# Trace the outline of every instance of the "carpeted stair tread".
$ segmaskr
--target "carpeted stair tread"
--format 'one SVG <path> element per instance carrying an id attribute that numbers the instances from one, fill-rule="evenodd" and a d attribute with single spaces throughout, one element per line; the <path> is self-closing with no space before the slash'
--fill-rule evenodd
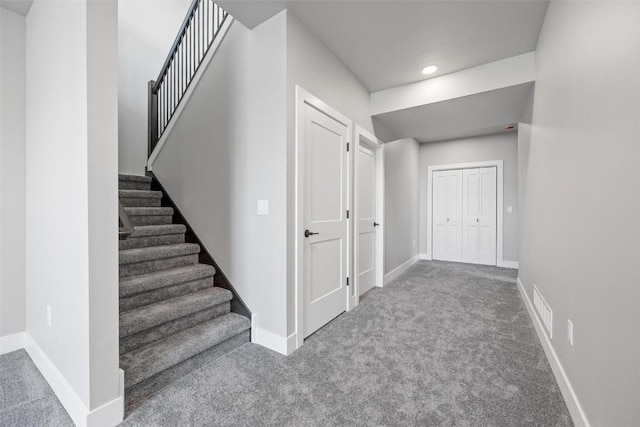
<path id="1" fill-rule="evenodd" d="M 164 196 L 161 191 L 144 190 L 140 190 L 120 189 L 119 192 L 119 198 L 147 198 L 160 199 Z"/>
<path id="2" fill-rule="evenodd" d="M 179 234 L 186 233 L 186 226 L 182 224 L 165 224 L 161 225 L 136 226 L 133 231 L 129 236 L 129 238 L 145 237 L 152 236 L 164 235 L 173 234 Z"/>
<path id="3" fill-rule="evenodd" d="M 231 292 L 225 289 L 216 287 L 207 289 L 166 300 L 129 311 L 120 314 L 120 338 L 122 338 L 169 321 L 177 319 L 217 305 L 231 300 L 233 296 Z"/>
<path id="4" fill-rule="evenodd" d="M 120 358 L 120 363 L 125 372 L 125 387 L 129 388 L 208 349 L 220 344 L 242 332 L 250 329 L 250 322 L 248 318 L 234 313 L 229 313 L 175 334 L 149 345 L 125 354 Z"/>
<path id="5" fill-rule="evenodd" d="M 173 208 L 169 207 L 123 207 L 128 216 L 171 216 L 174 212 Z"/>
<path id="6" fill-rule="evenodd" d="M 120 280 L 120 298 L 140 293 L 188 282 L 208 277 L 213 277 L 216 271 L 214 267 L 206 264 L 196 264 L 188 266 L 166 270 L 124 278 Z"/>
<path id="7" fill-rule="evenodd" d="M 180 244 L 168 245 L 139 248 L 123 250 L 119 251 L 119 262 L 121 267 L 128 264 L 172 258 L 187 255 L 198 254 L 200 251 L 200 247 L 198 244 L 188 243 L 182 243 Z"/>
<path id="8" fill-rule="evenodd" d="M 119 174 L 118 177 L 119 181 L 130 181 L 139 182 L 150 183 L 152 182 L 152 178 L 148 176 L 133 175 L 123 174 Z"/>

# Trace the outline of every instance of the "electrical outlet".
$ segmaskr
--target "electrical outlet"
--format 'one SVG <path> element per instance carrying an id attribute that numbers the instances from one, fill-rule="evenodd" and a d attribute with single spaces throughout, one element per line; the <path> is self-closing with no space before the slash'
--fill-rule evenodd
<path id="1" fill-rule="evenodd" d="M 415 248 L 416 244 L 416 242 L 414 239 L 413 241 L 413 245 Z"/>
<path id="2" fill-rule="evenodd" d="M 52 310 L 51 306 L 47 305 L 46 308 L 46 318 L 47 324 L 50 328 L 52 325 Z"/>
<path id="3" fill-rule="evenodd" d="M 268 200 L 258 200 L 257 203 L 257 214 L 260 215 L 268 215 L 269 211 Z"/>
<path id="4" fill-rule="evenodd" d="M 573 324 L 571 320 L 569 319 L 568 318 L 567 324 L 567 328 L 568 340 L 571 346 L 573 346 Z"/>

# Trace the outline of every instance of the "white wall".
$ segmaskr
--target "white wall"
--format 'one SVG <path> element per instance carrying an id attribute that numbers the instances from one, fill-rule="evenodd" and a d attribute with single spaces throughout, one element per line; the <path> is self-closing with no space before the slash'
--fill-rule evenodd
<path id="1" fill-rule="evenodd" d="M 295 87 L 299 86 L 326 103 L 353 121 L 354 125 L 359 125 L 371 133 L 374 131 L 369 111 L 370 94 L 363 84 L 289 11 L 286 11 L 287 21 L 287 126 L 288 154 L 287 161 L 288 167 L 287 186 L 288 202 L 287 213 L 289 218 L 287 231 L 288 235 L 288 281 L 287 306 L 287 336 L 295 332 L 295 293 L 294 268 L 295 238 L 295 168 Z"/>
<path id="2" fill-rule="evenodd" d="M 385 215 L 385 266 L 384 270 L 385 274 L 390 272 L 418 254 L 419 224 L 419 184 L 420 174 L 419 163 L 420 145 L 415 139 L 404 139 L 384 144 L 385 158 Z"/>
<path id="3" fill-rule="evenodd" d="M 640 54 L 640 2 L 550 2 L 537 47 L 537 75 L 530 145 L 519 150 L 520 163 L 527 166 L 520 183 L 523 210 L 520 225 L 520 277 L 530 299 L 533 285 L 537 286 L 553 310 L 554 336 L 551 343 L 592 426 L 623 426 L 640 425 L 640 371 L 637 366 L 640 359 L 640 320 L 639 251 L 640 230 L 636 225 L 640 216 L 640 185 L 638 162 L 640 158 Z M 570 346 L 566 337 L 567 318 L 574 322 L 574 345 Z"/>
<path id="4" fill-rule="evenodd" d="M 147 111 L 148 107 L 147 90 L 148 81 L 156 79 L 173 43 L 191 2 L 190 0 L 165 0 L 159 1 L 137 0 L 120 0 L 118 11 L 118 91 L 119 114 L 119 172 L 124 173 L 143 175 L 147 161 Z"/>
<path id="5" fill-rule="evenodd" d="M 503 237 L 503 260 L 508 261 L 518 261 L 518 228 L 517 224 L 518 212 L 518 145 L 516 132 L 509 132 L 500 134 L 433 143 L 421 144 L 420 149 L 420 253 L 430 253 L 427 235 L 427 196 L 428 166 L 496 160 L 504 160 L 503 172 L 504 176 Z M 513 213 L 507 213 L 507 206 L 513 207 Z"/>
<path id="6" fill-rule="evenodd" d="M 286 332 L 286 37 L 286 13 L 281 13 L 251 31 L 238 22 L 234 23 L 211 62 L 153 166 L 153 170 L 251 311 L 258 314 L 258 329 L 283 337 Z M 256 215 L 256 202 L 260 199 L 269 200 L 269 216 Z"/>
<path id="7" fill-rule="evenodd" d="M 87 422 L 90 411 L 116 406 L 108 419 L 114 424 L 121 415 L 122 400 L 119 394 L 117 236 L 115 225 L 117 216 L 117 172 L 116 29 L 117 5 L 115 1 L 93 2 L 56 2 L 36 0 L 27 16 L 26 205 L 26 286 L 27 331 L 38 351 L 28 346 L 33 358 L 76 423 Z M 47 325 L 46 306 L 52 309 L 51 326 Z"/>
<path id="8" fill-rule="evenodd" d="M 0 171 L 0 337 L 25 331 L 25 167 L 25 141 L 26 87 L 25 81 L 26 67 L 26 26 L 24 17 L 4 8 L 0 8 Z"/>

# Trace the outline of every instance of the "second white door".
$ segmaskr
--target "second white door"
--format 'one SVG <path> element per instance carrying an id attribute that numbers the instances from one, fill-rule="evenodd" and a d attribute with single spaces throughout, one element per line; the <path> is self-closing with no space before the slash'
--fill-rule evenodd
<path id="1" fill-rule="evenodd" d="M 376 250 L 377 243 L 376 234 L 376 189 L 376 165 L 375 152 L 368 148 L 363 146 L 359 146 L 358 153 L 358 172 L 357 182 L 358 190 L 357 194 L 358 230 L 358 282 L 359 296 L 372 289 L 375 285 L 376 275 L 376 261 L 377 257 Z"/>

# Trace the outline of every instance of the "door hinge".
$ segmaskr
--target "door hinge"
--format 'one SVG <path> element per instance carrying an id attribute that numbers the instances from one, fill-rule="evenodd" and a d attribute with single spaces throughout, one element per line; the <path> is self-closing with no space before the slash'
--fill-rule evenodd
<path id="1" fill-rule="evenodd" d="M 347 143 L 347 151 L 348 153 L 350 149 L 349 145 L 351 144 Z"/>
<path id="2" fill-rule="evenodd" d="M 349 279 L 347 276 L 346 281 L 346 286 L 349 286 Z"/>
<path id="3" fill-rule="evenodd" d="M 346 213 L 346 218 L 349 219 L 349 210 L 347 210 Z"/>

